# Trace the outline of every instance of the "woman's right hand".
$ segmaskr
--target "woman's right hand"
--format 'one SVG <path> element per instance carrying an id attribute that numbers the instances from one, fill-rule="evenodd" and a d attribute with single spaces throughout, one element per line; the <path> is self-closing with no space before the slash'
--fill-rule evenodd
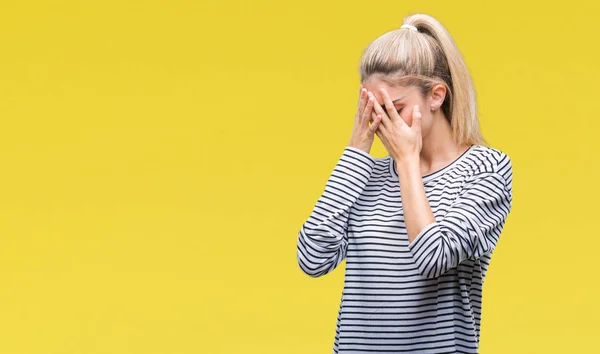
<path id="1" fill-rule="evenodd" d="M 369 153 L 374 139 L 374 135 L 381 121 L 381 118 L 376 118 L 374 122 L 371 117 L 374 105 L 373 98 L 368 98 L 367 91 L 361 84 L 360 87 L 359 101 L 358 108 L 356 113 L 354 125 L 348 146 L 354 147 Z"/>

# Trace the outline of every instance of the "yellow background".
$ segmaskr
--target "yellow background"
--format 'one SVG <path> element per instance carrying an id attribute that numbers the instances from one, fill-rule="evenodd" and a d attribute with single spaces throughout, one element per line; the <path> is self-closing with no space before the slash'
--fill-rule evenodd
<path id="1" fill-rule="evenodd" d="M 600 78 L 597 23 L 600 7 L 596 1 L 575 1 L 549 6 L 546 2 L 362 1 L 6 1 L 0 4 L 0 354 L 99 353 L 331 353 L 345 263 L 328 276 L 312 280 L 299 270 L 296 259 L 297 231 L 310 213 L 350 136 L 357 101 L 359 56 L 366 45 L 382 33 L 400 26 L 405 15 L 419 11 L 435 16 L 449 29 L 464 55 L 476 85 L 482 131 L 492 145 L 510 155 L 514 168 L 514 204 L 485 282 L 481 353 L 597 353 L 600 310 L 598 203 L 599 159 L 598 82 Z M 377 138 L 371 154 L 379 158 L 387 153 Z"/>

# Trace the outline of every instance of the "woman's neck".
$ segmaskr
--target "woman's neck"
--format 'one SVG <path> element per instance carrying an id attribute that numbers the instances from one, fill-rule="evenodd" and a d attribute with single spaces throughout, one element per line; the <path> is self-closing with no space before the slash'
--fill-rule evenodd
<path id="1" fill-rule="evenodd" d="M 448 165 L 461 155 L 469 146 L 466 145 L 460 146 L 452 139 L 452 129 L 450 124 L 441 111 L 439 110 L 434 113 L 432 126 L 426 137 L 423 137 L 422 148 L 420 158 L 421 174 L 424 175 L 434 172 Z"/>

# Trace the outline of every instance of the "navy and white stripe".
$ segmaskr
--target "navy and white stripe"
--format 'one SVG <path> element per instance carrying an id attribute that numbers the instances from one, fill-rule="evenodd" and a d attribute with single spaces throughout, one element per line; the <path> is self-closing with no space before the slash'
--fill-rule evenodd
<path id="1" fill-rule="evenodd" d="M 483 280 L 512 203 L 512 166 L 510 158 L 499 150 L 481 145 L 473 145 L 452 163 L 441 169 L 422 177 L 427 197 L 436 221 L 426 226 L 409 245 L 404 219 L 399 180 L 392 157 L 376 158 L 361 150 L 347 146 L 326 183 L 324 191 L 298 233 L 297 258 L 300 269 L 309 276 L 320 277 L 332 271 L 346 259 L 344 285 L 338 314 L 333 353 L 415 352 L 420 353 L 478 353 Z"/>

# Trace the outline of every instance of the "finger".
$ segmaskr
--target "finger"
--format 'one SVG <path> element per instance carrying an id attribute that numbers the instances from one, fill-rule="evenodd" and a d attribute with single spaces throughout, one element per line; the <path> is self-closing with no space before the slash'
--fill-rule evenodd
<path id="1" fill-rule="evenodd" d="M 369 128 L 369 133 L 377 135 L 381 140 L 380 132 L 381 120 L 380 116 L 378 119 L 377 117 L 373 120 L 372 118 L 371 120 L 372 122 Z"/>
<path id="2" fill-rule="evenodd" d="M 374 99 L 373 100 L 370 96 L 366 101 L 367 101 L 361 116 L 361 123 L 366 124 L 368 121 L 372 111 Z"/>
<path id="3" fill-rule="evenodd" d="M 387 118 L 387 124 L 389 124 L 391 123 L 387 117 L 387 116 L 374 113 L 372 115 L 373 119 L 372 117 L 373 120 L 378 119 L 380 119 L 380 122 L 378 126 L 378 131 L 381 132 L 386 135 L 388 134 L 389 129 L 385 122 Z"/>
<path id="4" fill-rule="evenodd" d="M 365 108 L 366 104 L 367 97 L 366 92 L 367 90 L 363 87 L 362 83 L 360 86 L 359 99 L 358 111 L 358 115 L 361 115 Z"/>
<path id="5" fill-rule="evenodd" d="M 398 114 L 392 101 L 387 92 L 384 88 L 380 89 L 382 96 L 384 106 L 388 115 L 392 121 L 398 120 L 402 120 Z"/>
<path id="6" fill-rule="evenodd" d="M 383 124 L 388 124 L 386 123 L 390 121 L 389 115 L 387 113 L 375 99 L 374 95 L 371 92 L 370 94 L 374 101 L 374 105 L 373 109 L 376 114 L 378 114 L 382 116 Z"/>
<path id="7" fill-rule="evenodd" d="M 375 119 L 379 120 L 378 121 L 377 127 L 373 129 L 375 129 L 375 133 L 383 144 L 387 146 L 387 138 L 388 132 L 387 130 L 382 123 L 383 116 L 379 115 L 375 115 Z"/>
<path id="8" fill-rule="evenodd" d="M 374 96 L 373 99 L 375 102 L 373 110 L 374 117 L 378 115 L 380 115 L 382 120 L 382 125 L 386 127 L 386 128 L 390 128 L 392 123 L 391 121 L 384 110 L 379 105 L 374 99 Z"/>
<path id="9" fill-rule="evenodd" d="M 374 96 L 371 92 L 368 92 L 369 98 L 373 100 L 373 111 L 375 114 L 379 114 L 382 115 L 382 118 L 387 115 L 383 109 L 377 101 Z"/>
<path id="10" fill-rule="evenodd" d="M 422 116 L 418 104 L 416 104 L 413 109 L 412 118 L 412 123 L 411 128 L 413 128 L 416 132 L 421 133 L 422 123 Z"/>
<path id="11" fill-rule="evenodd" d="M 369 127 L 369 132 L 372 134 L 377 133 L 379 125 L 381 124 L 381 118 L 382 117 L 378 116 L 373 120 L 373 122 Z"/>

